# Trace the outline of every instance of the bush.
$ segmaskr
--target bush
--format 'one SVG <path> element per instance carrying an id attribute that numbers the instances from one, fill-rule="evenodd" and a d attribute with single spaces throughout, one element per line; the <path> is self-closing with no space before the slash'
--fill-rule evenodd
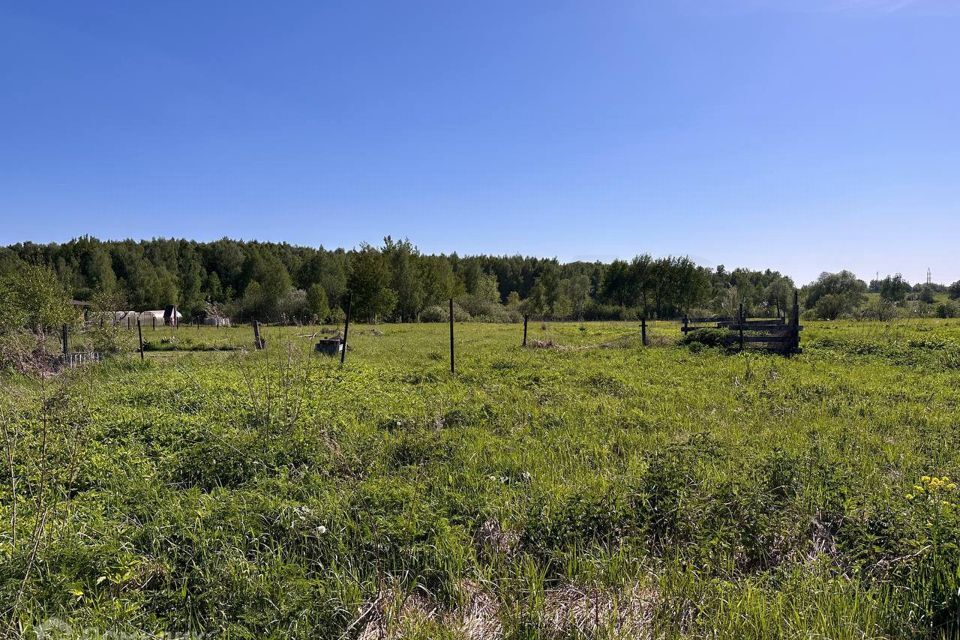
<path id="1" fill-rule="evenodd" d="M 861 316 L 866 319 L 885 321 L 889 321 L 897 317 L 898 313 L 896 305 L 887 299 L 880 298 L 870 303 L 863 311 Z"/>
<path id="2" fill-rule="evenodd" d="M 455 299 L 455 319 L 457 305 L 471 318 L 478 321 L 493 322 L 508 322 L 510 317 L 505 307 L 498 302 L 490 300 L 480 296 L 470 295 L 465 295 Z"/>
<path id="3" fill-rule="evenodd" d="M 814 313 L 818 318 L 828 320 L 835 320 L 850 311 L 850 304 L 846 298 L 838 294 L 828 294 L 821 297 L 814 306 Z"/>
<path id="4" fill-rule="evenodd" d="M 945 302 L 936 306 L 936 313 L 937 317 L 946 319 L 947 318 L 953 318 L 960 317 L 960 311 L 957 304 L 952 302 Z"/>
<path id="5" fill-rule="evenodd" d="M 734 341 L 734 336 L 728 331 L 724 329 L 706 328 L 701 329 L 697 329 L 688 333 L 682 338 L 681 343 L 688 346 L 709 347 L 713 348 L 718 347 L 728 347 L 732 345 Z"/>
<path id="6" fill-rule="evenodd" d="M 446 322 L 449 318 L 449 308 L 441 305 L 433 305 L 423 310 L 420 315 L 421 322 Z M 454 301 L 454 320 L 460 322 L 470 321 L 472 318 L 471 314 L 466 311 Z"/>

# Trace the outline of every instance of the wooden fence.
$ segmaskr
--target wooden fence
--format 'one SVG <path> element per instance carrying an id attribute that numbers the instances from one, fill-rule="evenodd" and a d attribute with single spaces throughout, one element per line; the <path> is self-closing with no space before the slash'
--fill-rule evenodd
<path id="1" fill-rule="evenodd" d="M 799 323 L 799 313 L 798 294 L 795 290 L 793 307 L 790 320 L 783 318 L 762 318 L 748 319 L 741 304 L 739 315 L 733 318 L 721 317 L 691 318 L 684 316 L 681 330 L 685 335 L 702 329 L 718 329 L 726 332 L 723 339 L 727 346 L 737 346 L 741 352 L 749 346 L 755 347 L 768 351 L 789 355 L 800 353 L 800 332 L 803 328 Z"/>

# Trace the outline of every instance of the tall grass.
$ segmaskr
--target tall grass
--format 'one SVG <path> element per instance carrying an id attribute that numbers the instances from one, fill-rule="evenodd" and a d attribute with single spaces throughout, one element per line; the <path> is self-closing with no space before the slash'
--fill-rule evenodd
<path id="1" fill-rule="evenodd" d="M 676 326 L 657 322 L 650 329 L 657 347 L 642 348 L 635 323 L 531 325 L 531 337 L 551 346 L 522 349 L 517 325 L 458 325 L 456 376 L 446 369 L 446 327 L 429 325 L 353 326 L 346 364 L 312 353 L 311 330 L 266 328 L 267 351 L 253 352 L 247 329 L 178 329 L 198 344 L 234 345 L 243 351 L 151 353 L 144 364 L 128 356 L 48 381 L 6 377 L 0 407 L 5 447 L 0 500 L 0 607 L 8 636 L 28 635 L 53 619 L 73 629 L 142 633 L 207 633 L 223 637 L 794 638 L 950 638 L 957 633 L 960 541 L 955 478 L 960 477 L 960 372 L 946 355 L 960 337 L 960 322 L 926 321 L 890 326 L 807 322 L 803 354 L 789 359 L 753 353 L 734 355 L 675 347 Z"/>

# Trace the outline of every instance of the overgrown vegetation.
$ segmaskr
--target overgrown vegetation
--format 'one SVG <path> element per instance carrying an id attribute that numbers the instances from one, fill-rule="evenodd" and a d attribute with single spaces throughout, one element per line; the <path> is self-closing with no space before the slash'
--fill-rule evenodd
<path id="1" fill-rule="evenodd" d="M 954 638 L 958 628 L 960 460 L 960 323 L 948 320 L 806 323 L 803 354 L 794 358 L 681 348 L 676 324 L 650 323 L 655 348 L 641 348 L 635 323 L 531 324 L 531 338 L 556 348 L 521 349 L 519 327 L 476 323 L 457 327 L 458 375 L 446 371 L 446 326 L 425 324 L 352 327 L 347 365 L 311 353 L 310 330 L 266 328 L 266 352 L 148 354 L 145 364 L 131 354 L 132 332 L 121 334 L 126 355 L 51 379 L 4 376 L 0 403 L 5 468 L 0 489 L 0 607 L 4 637 L 32 637 L 39 626 L 130 633 L 204 633 L 233 638 L 566 638 L 570 637 L 857 638 Z M 185 329 L 150 332 L 151 341 L 172 337 L 198 345 L 250 346 L 249 329 Z"/>

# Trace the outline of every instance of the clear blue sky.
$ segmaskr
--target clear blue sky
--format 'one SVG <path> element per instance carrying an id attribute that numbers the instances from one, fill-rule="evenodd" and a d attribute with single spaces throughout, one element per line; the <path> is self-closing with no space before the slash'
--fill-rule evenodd
<path id="1" fill-rule="evenodd" d="M 685 254 L 704 264 L 779 269 L 805 283 L 822 270 L 853 269 L 862 277 L 901 271 L 911 281 L 922 280 L 929 265 L 936 281 L 960 280 L 960 2 L 929 0 L 779 0 L 396 2 L 57 2 L 0 0 L 0 243 L 62 241 L 85 233 L 105 238 L 185 237 L 206 240 L 227 236 L 333 247 L 407 236 L 424 251 L 556 256 L 563 260 Z"/>

